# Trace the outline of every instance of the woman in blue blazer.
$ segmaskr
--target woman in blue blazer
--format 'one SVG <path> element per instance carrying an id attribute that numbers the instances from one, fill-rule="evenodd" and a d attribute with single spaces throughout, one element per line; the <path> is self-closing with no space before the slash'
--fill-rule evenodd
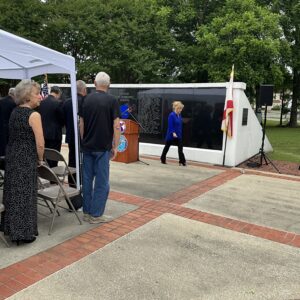
<path id="1" fill-rule="evenodd" d="M 179 165 L 186 166 L 186 162 L 185 157 L 183 152 L 182 133 L 182 120 L 181 113 L 183 109 L 184 105 L 179 101 L 174 101 L 173 104 L 173 112 L 170 113 L 168 119 L 168 128 L 166 138 L 166 143 L 160 158 L 161 159 L 161 163 L 166 164 L 166 156 L 169 149 L 171 145 L 178 145 Z"/>

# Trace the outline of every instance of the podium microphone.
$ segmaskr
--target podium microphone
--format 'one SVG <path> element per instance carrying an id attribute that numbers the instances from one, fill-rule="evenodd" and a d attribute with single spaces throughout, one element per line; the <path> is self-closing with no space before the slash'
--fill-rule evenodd
<path id="1" fill-rule="evenodd" d="M 141 124 L 134 116 L 131 112 L 133 110 L 127 112 L 129 113 L 129 114 L 133 119 L 143 130 L 144 132 L 145 130 L 144 128 Z"/>
<path id="2" fill-rule="evenodd" d="M 128 107 L 127 109 L 122 112 L 121 113 L 121 119 L 123 115 L 128 114 L 129 114 L 134 121 L 145 131 L 144 127 L 141 124 L 132 113 L 133 112 L 133 108 L 132 107 Z"/>
<path id="3" fill-rule="evenodd" d="M 128 107 L 125 111 L 121 112 L 121 116 L 122 116 L 126 113 L 128 112 L 129 113 L 131 109 L 131 108 Z"/>

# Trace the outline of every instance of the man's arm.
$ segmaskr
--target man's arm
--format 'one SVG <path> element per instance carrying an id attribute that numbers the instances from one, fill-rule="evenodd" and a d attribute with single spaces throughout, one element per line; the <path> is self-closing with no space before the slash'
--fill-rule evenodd
<path id="1" fill-rule="evenodd" d="M 119 143 L 121 131 L 120 128 L 120 119 L 118 118 L 117 117 L 114 121 L 114 126 L 113 124 L 114 130 L 114 140 L 112 150 L 113 155 L 111 159 L 114 159 L 117 155 L 117 150 Z"/>
<path id="2" fill-rule="evenodd" d="M 79 123 L 79 127 L 81 140 L 83 140 L 84 130 L 84 121 L 82 117 L 80 117 Z"/>

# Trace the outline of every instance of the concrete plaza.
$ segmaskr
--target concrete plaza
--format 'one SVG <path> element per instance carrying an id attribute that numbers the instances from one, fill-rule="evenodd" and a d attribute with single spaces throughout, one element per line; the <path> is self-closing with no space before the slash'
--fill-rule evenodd
<path id="1" fill-rule="evenodd" d="M 163 166 L 156 158 L 142 157 L 143 161 L 129 164 L 111 162 L 111 189 L 106 214 L 113 216 L 113 221 L 103 225 L 79 224 L 73 214 L 63 210 L 55 222 L 52 235 L 47 234 L 49 219 L 39 215 L 39 238 L 34 244 L 6 247 L 0 243 L 0 299 L 116 299 L 300 299 L 300 178 L 296 177 L 218 167 L 190 162 L 187 167 L 181 167 L 173 160 Z"/>

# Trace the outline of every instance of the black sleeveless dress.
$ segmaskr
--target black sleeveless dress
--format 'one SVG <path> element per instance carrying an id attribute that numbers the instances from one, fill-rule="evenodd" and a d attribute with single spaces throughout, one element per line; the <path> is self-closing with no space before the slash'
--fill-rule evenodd
<path id="1" fill-rule="evenodd" d="M 31 239 L 37 232 L 37 162 L 38 158 L 37 154 L 35 138 L 33 131 L 29 123 L 29 118 L 33 110 L 25 107 L 16 107 L 12 112 L 9 123 L 9 141 L 6 149 L 5 166 L 5 172 L 3 196 L 3 202 L 5 206 L 4 223 L 4 234 L 9 236 L 12 241 L 27 239 Z"/>

